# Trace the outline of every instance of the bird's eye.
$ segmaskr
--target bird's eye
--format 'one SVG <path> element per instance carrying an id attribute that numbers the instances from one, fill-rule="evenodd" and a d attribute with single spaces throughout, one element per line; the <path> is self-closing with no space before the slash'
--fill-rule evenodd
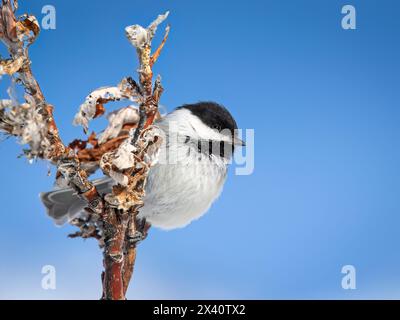
<path id="1" fill-rule="evenodd" d="M 217 125 L 215 125 L 214 124 L 213 129 L 220 131 L 221 131 L 221 127 Z"/>

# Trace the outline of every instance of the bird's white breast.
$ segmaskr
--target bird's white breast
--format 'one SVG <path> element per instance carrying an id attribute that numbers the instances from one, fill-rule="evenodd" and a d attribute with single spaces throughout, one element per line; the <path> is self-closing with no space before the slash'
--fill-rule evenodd
<path id="1" fill-rule="evenodd" d="M 226 165 L 223 160 L 218 157 L 208 156 L 200 153 L 192 147 L 186 146 L 179 146 L 179 148 L 185 148 L 185 153 L 186 157 L 174 164 L 157 164 L 150 171 L 147 182 L 146 189 L 146 194 L 144 200 L 145 205 L 140 210 L 138 218 L 144 218 L 152 225 L 164 229 L 172 229 L 186 226 L 192 221 L 202 216 L 208 209 L 221 192 L 226 178 Z"/>

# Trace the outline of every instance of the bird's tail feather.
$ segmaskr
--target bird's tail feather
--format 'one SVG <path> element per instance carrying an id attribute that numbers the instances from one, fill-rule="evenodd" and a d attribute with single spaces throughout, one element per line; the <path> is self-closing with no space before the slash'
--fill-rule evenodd
<path id="1" fill-rule="evenodd" d="M 40 193 L 40 197 L 47 210 L 48 215 L 54 220 L 57 225 L 62 225 L 70 221 L 78 216 L 83 212 L 83 210 L 87 204 L 84 200 L 80 199 L 76 193 L 72 188 L 65 188 L 47 192 Z M 112 183 L 112 179 L 105 177 L 92 181 L 93 184 L 97 189 L 99 193 L 108 193 L 111 191 Z"/>

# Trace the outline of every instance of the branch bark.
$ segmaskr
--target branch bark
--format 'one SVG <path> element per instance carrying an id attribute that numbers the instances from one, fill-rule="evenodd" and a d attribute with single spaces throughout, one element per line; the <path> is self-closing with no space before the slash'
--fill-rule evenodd
<path id="1" fill-rule="evenodd" d="M 28 49 L 36 39 L 41 30 L 35 16 L 26 15 L 16 18 L 15 13 L 19 1 L 1 0 L 0 11 L 0 37 L 10 53 L 10 59 L 0 60 L 0 75 L 7 74 L 11 76 L 25 88 L 24 104 L 16 105 L 10 100 L 0 100 L 0 130 L 17 137 L 30 148 L 24 153 L 31 159 L 38 158 L 47 160 L 58 168 L 56 177 L 58 184 L 67 184 L 76 190 L 80 197 L 87 202 L 87 217 L 78 218 L 70 223 L 81 229 L 70 237 L 96 238 L 104 251 L 104 271 L 102 275 L 103 290 L 102 299 L 124 300 L 131 279 L 136 258 L 137 243 L 146 237 L 149 226 L 143 221 L 138 221 L 136 216 L 143 203 L 144 190 L 148 173 L 157 156 L 157 152 L 162 140 L 160 132 L 152 125 L 158 114 L 158 105 L 163 90 L 159 75 L 153 85 L 153 65 L 159 56 L 168 36 L 170 26 L 167 26 L 165 37 L 156 51 L 152 56 L 151 42 L 159 24 L 167 18 L 168 14 L 160 15 L 146 28 L 136 25 L 125 28 L 126 35 L 137 51 L 139 62 L 139 84 L 129 77 L 124 79 L 115 87 L 108 87 L 96 90 L 88 96 L 75 117 L 74 123 L 88 130 L 89 121 L 105 113 L 105 104 L 111 101 L 126 99 L 139 104 L 139 117 L 137 123 L 124 123 L 118 135 L 112 134 L 99 140 L 92 134 L 87 141 L 75 140 L 70 145 L 65 145 L 60 138 L 58 129 L 53 116 L 53 106 L 46 101 L 43 93 L 32 72 Z M 111 194 L 101 195 L 88 178 L 97 167 L 116 181 Z M 87 148 L 88 143 L 92 144 L 94 148 Z"/>

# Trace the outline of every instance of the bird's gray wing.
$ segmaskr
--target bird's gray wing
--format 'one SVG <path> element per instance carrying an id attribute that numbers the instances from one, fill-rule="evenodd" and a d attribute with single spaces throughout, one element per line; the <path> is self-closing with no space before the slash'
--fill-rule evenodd
<path id="1" fill-rule="evenodd" d="M 40 197 L 47 210 L 48 215 L 54 220 L 57 225 L 62 225 L 78 216 L 83 210 L 87 206 L 87 202 L 79 198 L 75 190 L 71 188 L 66 188 L 47 192 L 40 193 Z M 113 183 L 112 179 L 108 177 L 97 179 L 92 181 L 93 185 L 97 188 L 98 192 L 102 194 L 111 192 L 112 185 Z"/>

